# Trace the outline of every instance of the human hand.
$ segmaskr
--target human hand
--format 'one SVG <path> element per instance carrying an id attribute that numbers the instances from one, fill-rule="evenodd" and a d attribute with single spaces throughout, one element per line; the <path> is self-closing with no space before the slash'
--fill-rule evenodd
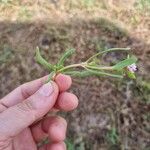
<path id="1" fill-rule="evenodd" d="M 76 108 L 78 104 L 78 100 L 76 96 L 72 93 L 66 92 L 70 87 L 72 82 L 70 76 L 60 74 L 55 78 L 55 82 L 50 82 L 46 84 L 43 83 L 47 80 L 47 76 L 28 83 L 22 85 L 0 100 L 0 150 L 65 150 L 66 148 L 64 141 L 66 134 L 67 122 L 62 117 L 54 116 L 50 116 L 46 118 L 41 120 L 40 119 L 46 114 L 56 108 L 60 110 L 67 111 L 72 110 Z M 39 148 L 35 145 L 45 137 L 49 137 L 50 143 Z M 34 123 L 38 120 L 40 120 L 36 123 Z"/>

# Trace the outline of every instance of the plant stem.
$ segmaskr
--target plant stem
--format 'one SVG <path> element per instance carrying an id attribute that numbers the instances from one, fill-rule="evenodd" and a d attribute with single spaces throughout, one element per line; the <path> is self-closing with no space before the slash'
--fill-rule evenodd
<path id="1" fill-rule="evenodd" d="M 70 71 L 64 72 L 65 74 L 77 77 L 87 77 L 92 75 L 92 73 L 86 70 L 82 71 Z"/>
<path id="2" fill-rule="evenodd" d="M 62 72 L 66 70 L 71 68 L 82 67 L 86 64 L 84 63 L 78 63 L 80 64 L 75 64 L 64 67 L 61 69 L 56 72 Z"/>
<path id="3" fill-rule="evenodd" d="M 85 63 L 83 63 L 75 64 L 64 67 L 56 72 L 62 72 L 68 69 L 72 68 L 81 67 L 85 68 L 85 67 L 90 69 L 99 70 L 113 70 L 113 67 L 96 67 L 87 65 L 86 61 Z"/>

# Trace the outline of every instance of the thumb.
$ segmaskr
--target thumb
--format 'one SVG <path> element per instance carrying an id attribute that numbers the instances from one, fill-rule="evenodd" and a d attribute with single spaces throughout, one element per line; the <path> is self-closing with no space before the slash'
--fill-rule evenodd
<path id="1" fill-rule="evenodd" d="M 21 132 L 24 129 L 29 126 L 35 121 L 45 115 L 54 105 L 56 101 L 58 94 L 58 89 L 57 85 L 53 82 L 48 82 L 50 83 L 45 84 L 36 92 L 31 96 L 22 102 L 14 106 L 9 108 L 0 114 L 0 137 L 4 137 L 5 138 L 14 136 Z"/>

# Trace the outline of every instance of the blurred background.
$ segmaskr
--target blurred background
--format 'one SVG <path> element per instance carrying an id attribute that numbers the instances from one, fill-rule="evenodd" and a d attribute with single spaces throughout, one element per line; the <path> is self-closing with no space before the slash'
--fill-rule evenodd
<path id="1" fill-rule="evenodd" d="M 91 77 L 82 79 L 80 78 L 73 78 L 73 85 L 71 89 L 79 98 L 80 102 L 78 109 L 70 113 L 61 113 L 68 121 L 69 125 L 67 138 L 66 142 L 69 150 L 150 150 L 150 61 L 150 0 L 33 0 L 0 0 L 0 98 L 1 98 L 19 85 L 26 82 L 48 74 L 42 67 L 37 64 L 34 59 L 36 46 L 40 47 L 42 55 L 51 62 L 55 63 L 63 52 L 68 48 L 76 48 L 76 54 L 66 64 L 83 61 L 96 52 L 115 47 L 131 47 L 132 53 L 138 57 L 138 64 L 137 80 L 133 81 L 128 79 L 120 80 L 109 78 L 97 78 Z M 103 57 L 106 62 L 122 58 L 122 53 L 112 53 L 107 57 Z"/>

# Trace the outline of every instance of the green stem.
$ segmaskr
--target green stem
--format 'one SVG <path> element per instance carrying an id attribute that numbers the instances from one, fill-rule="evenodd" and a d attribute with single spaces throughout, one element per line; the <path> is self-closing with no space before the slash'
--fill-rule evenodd
<path id="1" fill-rule="evenodd" d="M 97 70 L 113 70 L 113 67 L 109 66 L 111 67 L 98 67 L 90 66 L 86 66 L 87 68 Z"/>
<path id="2" fill-rule="evenodd" d="M 71 76 L 80 77 L 87 77 L 92 75 L 92 73 L 86 70 L 82 71 L 71 71 L 63 72 L 66 74 Z"/>
<path id="3" fill-rule="evenodd" d="M 82 63 L 78 64 L 75 64 L 64 67 L 57 71 L 58 72 L 63 72 L 71 68 L 75 68 L 80 67 L 87 68 L 95 70 L 113 70 L 113 67 L 100 67 L 88 66 L 87 63 Z"/>
<path id="4" fill-rule="evenodd" d="M 83 63 L 78 63 L 80 64 L 75 64 L 64 67 L 57 71 L 58 72 L 62 72 L 71 68 L 82 67 L 86 64 Z"/>
<path id="5" fill-rule="evenodd" d="M 88 59 L 86 62 L 89 62 L 96 57 L 105 53 L 115 51 L 127 51 L 131 49 L 129 48 L 112 48 L 110 49 L 97 53 Z"/>
<path id="6" fill-rule="evenodd" d="M 47 83 L 54 79 L 55 75 L 56 75 L 55 71 L 52 71 L 49 75 L 47 80 L 46 83 Z"/>

